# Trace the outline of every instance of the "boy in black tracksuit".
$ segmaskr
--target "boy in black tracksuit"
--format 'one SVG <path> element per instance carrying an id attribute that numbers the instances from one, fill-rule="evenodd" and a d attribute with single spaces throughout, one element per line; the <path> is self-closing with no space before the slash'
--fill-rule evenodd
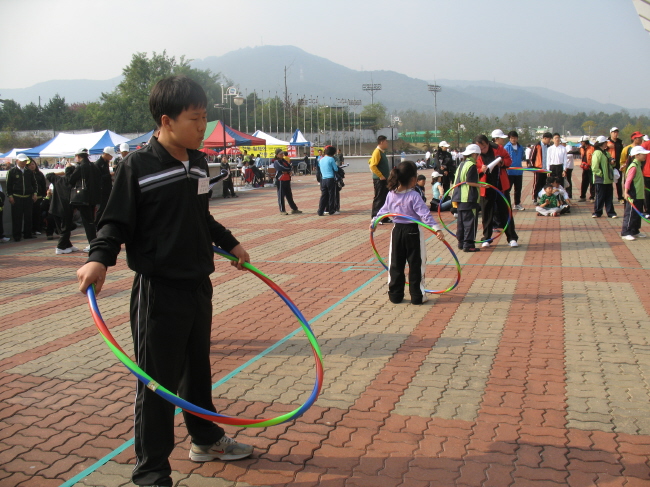
<path id="1" fill-rule="evenodd" d="M 136 272 L 131 297 L 131 325 L 137 364 L 160 384 L 198 406 L 215 412 L 211 395 L 210 344 L 212 313 L 212 287 L 209 275 L 214 271 L 213 243 L 236 256 L 240 260 L 235 264 L 240 270 L 250 257 L 232 234 L 211 216 L 208 202 L 209 174 L 204 154 L 198 150 L 205 130 L 207 98 L 199 84 L 184 76 L 173 76 L 157 82 L 150 95 L 150 109 L 160 132 L 147 146 L 128 155 L 120 166 L 95 240 L 91 243 L 88 261 L 78 272 L 81 292 L 94 283 L 99 293 L 105 278 L 106 267 L 114 265 L 122 243 L 126 244 L 128 266 Z M 137 462 L 131 478 L 136 485 L 172 486 L 171 470 L 168 458 L 174 446 L 174 406 L 138 382 L 135 407 L 135 449 Z M 253 448 L 228 438 L 217 424 L 184 412 L 185 422 L 191 437 L 190 459 L 199 462 L 217 459 L 234 460 L 250 456 Z"/>

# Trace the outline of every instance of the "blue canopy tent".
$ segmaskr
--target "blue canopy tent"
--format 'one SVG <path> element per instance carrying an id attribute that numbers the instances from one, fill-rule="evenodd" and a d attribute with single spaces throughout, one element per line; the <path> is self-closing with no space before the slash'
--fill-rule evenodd
<path id="1" fill-rule="evenodd" d="M 127 138 L 108 130 L 85 134 L 78 134 L 60 133 L 50 140 L 34 148 L 26 150 L 18 150 L 18 154 L 23 153 L 33 158 L 42 157 L 70 157 L 75 155 L 76 151 L 80 148 L 87 148 L 90 155 L 98 155 L 102 153 L 105 147 L 114 147 L 128 140 Z"/>
<path id="2" fill-rule="evenodd" d="M 151 137 L 153 136 L 154 130 L 151 130 L 151 131 L 147 133 L 126 142 L 129 144 L 129 150 L 132 151 L 136 149 L 139 146 L 143 144 L 148 142 Z M 116 147 L 116 150 L 119 150 L 119 147 Z"/>
<path id="3" fill-rule="evenodd" d="M 311 147 L 312 143 L 306 140 L 306 139 L 302 133 L 299 129 L 296 129 L 289 143 L 290 146 L 306 146 Z"/>

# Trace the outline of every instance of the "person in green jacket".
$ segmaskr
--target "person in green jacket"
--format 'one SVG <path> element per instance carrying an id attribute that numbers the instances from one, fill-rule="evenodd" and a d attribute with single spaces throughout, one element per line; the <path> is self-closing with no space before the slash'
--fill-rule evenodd
<path id="1" fill-rule="evenodd" d="M 593 176 L 593 181 L 596 193 L 592 218 L 600 218 L 603 213 L 603 205 L 609 218 L 617 218 L 613 203 L 613 190 L 614 174 L 613 163 L 608 151 L 607 138 L 603 136 L 599 136 L 596 140 L 592 157 L 591 167 Z"/>
<path id="2" fill-rule="evenodd" d="M 638 209 L 644 206 L 645 187 L 642 169 L 646 161 L 647 154 L 650 154 L 649 151 L 640 146 L 635 146 L 629 151 L 632 158 L 631 162 L 627 165 L 625 173 L 625 179 L 623 188 L 626 201 L 621 236 L 625 240 L 635 240 L 638 238 L 645 238 L 646 234 L 640 232 L 641 222 L 641 218 L 637 212 L 632 208 L 632 204 Z"/>

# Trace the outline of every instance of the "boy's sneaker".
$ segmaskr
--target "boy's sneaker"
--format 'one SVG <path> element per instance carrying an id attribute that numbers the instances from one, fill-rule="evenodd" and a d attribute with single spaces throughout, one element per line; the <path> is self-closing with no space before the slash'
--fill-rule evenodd
<path id="1" fill-rule="evenodd" d="M 86 253 L 88 253 L 90 249 L 90 245 L 89 245 L 85 247 L 82 251 Z"/>
<path id="2" fill-rule="evenodd" d="M 253 453 L 253 447 L 239 442 L 231 438 L 224 436 L 221 440 L 211 445 L 202 446 L 192 443 L 189 455 L 190 459 L 195 462 L 205 462 L 217 459 L 226 461 L 231 460 L 236 460 L 245 458 L 249 456 Z"/>
<path id="3" fill-rule="evenodd" d="M 586 198 L 581 198 L 577 201 L 580 202 L 585 202 L 587 201 Z"/>
<path id="4" fill-rule="evenodd" d="M 616 219 L 617 217 L 617 215 L 613 215 L 609 217 L 612 219 Z"/>
<path id="5" fill-rule="evenodd" d="M 289 213 L 285 211 L 283 213 L 281 210 L 280 214 L 283 215 L 288 215 Z"/>
<path id="6" fill-rule="evenodd" d="M 636 238 L 634 236 L 630 235 L 625 235 L 627 236 L 623 236 L 622 239 L 630 241 L 636 240 Z"/>
<path id="7" fill-rule="evenodd" d="M 37 235 L 42 235 L 42 233 L 38 231 L 35 231 L 34 234 Z"/>
<path id="8" fill-rule="evenodd" d="M 72 252 L 71 248 L 63 249 L 56 248 L 55 253 L 56 255 L 67 254 Z"/>
<path id="9" fill-rule="evenodd" d="M 490 242 L 484 242 L 482 245 L 483 248 L 487 248 L 490 247 Z"/>
<path id="10" fill-rule="evenodd" d="M 74 252 L 78 252 L 81 250 L 74 246 L 72 246 L 68 248 L 71 250 L 69 251 Z"/>
<path id="11" fill-rule="evenodd" d="M 590 217 L 595 218 L 599 218 L 599 216 L 595 214 L 591 214 L 593 215 Z"/>
<path id="12" fill-rule="evenodd" d="M 340 211 L 336 211 L 331 215 L 340 215 Z"/>
<path id="13" fill-rule="evenodd" d="M 465 252 L 469 253 L 478 252 L 480 251 L 480 249 L 473 247 L 469 247 L 471 248 L 465 248 L 464 251 Z"/>
<path id="14" fill-rule="evenodd" d="M 0 237 L 0 242 L 5 243 L 10 241 L 10 238 L 6 237 L 2 237 L 1 239 Z"/>
<path id="15" fill-rule="evenodd" d="M 517 247 L 519 246 L 517 241 L 513 240 L 512 239 L 509 243 L 510 247 Z"/>
<path id="16" fill-rule="evenodd" d="M 300 214 L 304 213 L 300 210 L 296 209 L 297 210 L 292 210 L 291 213 L 294 214 Z"/>
<path id="17" fill-rule="evenodd" d="M 525 208 L 521 205 L 515 205 L 515 209 L 519 211 L 525 211 Z"/>
<path id="18" fill-rule="evenodd" d="M 636 238 L 647 238 L 647 235 L 644 233 L 640 232 L 633 236 Z"/>
<path id="19" fill-rule="evenodd" d="M 429 300 L 428 294 L 427 293 L 423 293 L 423 294 L 420 298 L 420 296 L 411 298 L 411 304 L 416 305 L 420 305 Z"/>

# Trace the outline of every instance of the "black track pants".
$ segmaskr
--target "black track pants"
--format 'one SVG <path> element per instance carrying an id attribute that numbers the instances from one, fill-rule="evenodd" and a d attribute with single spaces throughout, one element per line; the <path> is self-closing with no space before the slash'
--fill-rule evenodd
<path id="1" fill-rule="evenodd" d="M 193 284 L 158 281 L 136 273 L 132 290 L 130 315 L 135 354 L 138 365 L 158 383 L 192 403 L 210 411 L 215 411 L 211 393 L 210 340 L 212 316 L 212 284 L 207 276 L 202 282 Z M 136 463 L 132 476 L 135 485 L 156 485 L 171 486 L 171 468 L 168 458 L 174 447 L 174 406 L 138 381 L 135 406 L 135 441 Z M 201 445 L 213 444 L 224 436 L 224 430 L 214 423 L 184 412 L 185 423 L 193 443 Z"/>
<path id="2" fill-rule="evenodd" d="M 403 299 L 406 279 L 405 274 L 405 264 L 409 263 L 409 290 L 412 301 L 421 302 L 424 292 L 424 288 L 426 260 L 426 248 L 424 235 L 418 224 L 395 224 L 391 234 L 389 265 L 389 296 L 393 302 L 397 302 Z"/>

